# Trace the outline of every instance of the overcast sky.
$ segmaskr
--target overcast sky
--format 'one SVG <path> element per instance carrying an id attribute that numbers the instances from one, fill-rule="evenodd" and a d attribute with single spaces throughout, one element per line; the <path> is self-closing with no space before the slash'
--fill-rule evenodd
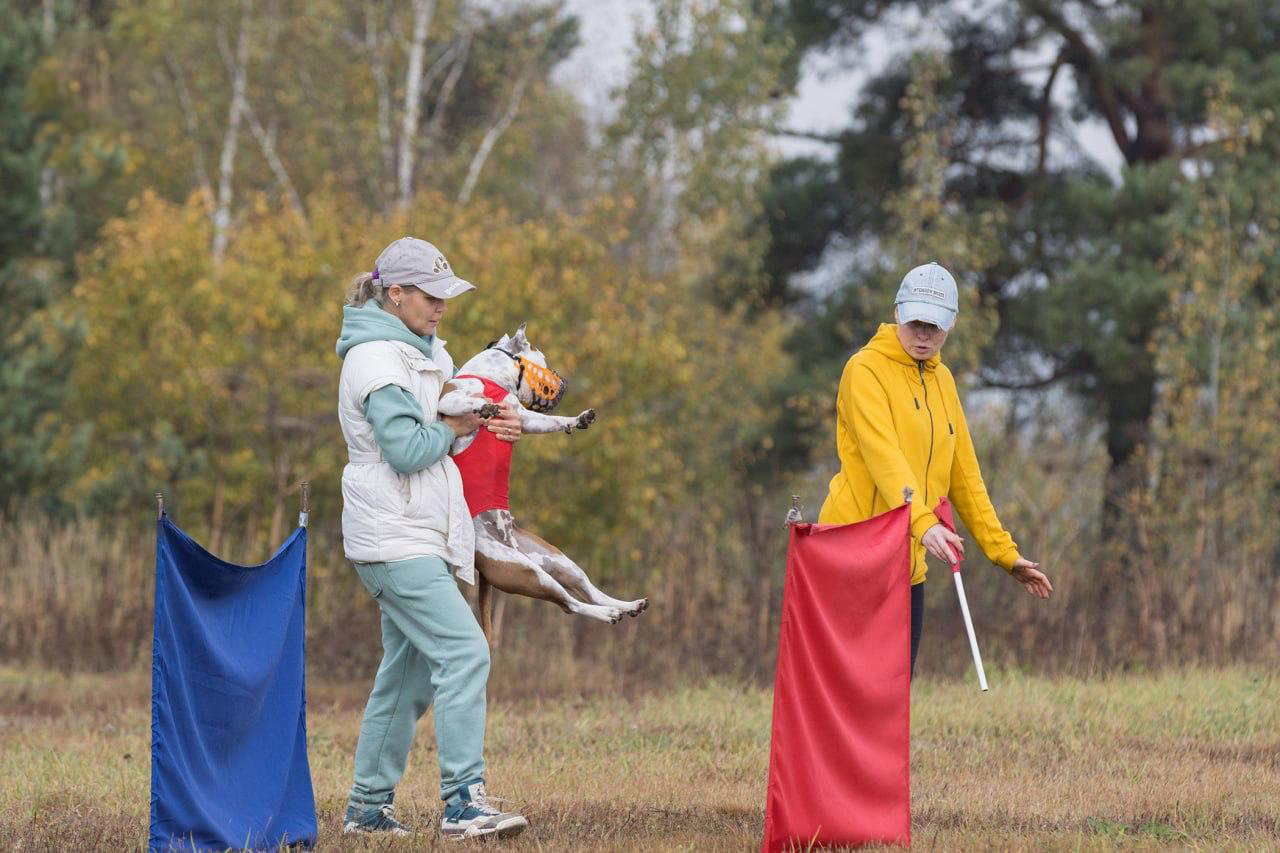
<path id="1" fill-rule="evenodd" d="M 556 71 L 556 79 L 576 92 L 596 119 L 607 118 L 610 107 L 610 92 L 625 82 L 633 37 L 638 23 L 648 20 L 649 0 L 568 0 L 566 7 L 580 19 L 582 46 Z M 834 131 L 848 123 L 848 106 L 870 67 L 878 67 L 891 55 L 888 39 L 877 39 L 859 67 L 850 67 L 850 60 L 827 57 L 807 63 L 798 95 L 791 103 L 789 126 L 810 131 Z M 803 151 L 827 154 L 827 145 L 781 138 L 776 142 L 781 153 L 791 154 Z"/>
<path id="2" fill-rule="evenodd" d="M 846 51 L 839 55 L 809 56 L 804 65 L 798 93 L 790 102 L 787 124 L 794 129 L 824 132 L 837 130 L 849 124 L 849 109 L 865 80 L 908 45 L 919 46 L 934 41 L 941 43 L 941 34 L 916 16 L 878 26 L 866 34 L 858 51 Z M 576 93 L 597 121 L 608 118 L 611 92 L 625 81 L 636 24 L 647 20 L 650 7 L 648 0 L 567 0 L 566 8 L 580 19 L 581 45 L 556 72 L 556 79 Z M 1121 165 L 1121 159 L 1108 130 L 1101 121 L 1074 125 L 1075 143 L 1115 176 Z M 781 155 L 805 153 L 828 157 L 831 146 L 789 138 L 778 138 L 774 144 Z M 1063 151 L 1065 142 L 1053 147 Z M 1064 86 L 1058 85 L 1058 100 Z"/>

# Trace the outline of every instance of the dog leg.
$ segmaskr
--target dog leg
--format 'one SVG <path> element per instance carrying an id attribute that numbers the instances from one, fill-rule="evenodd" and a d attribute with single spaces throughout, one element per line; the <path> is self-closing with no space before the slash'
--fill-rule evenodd
<path id="1" fill-rule="evenodd" d="M 487 400 L 483 395 L 483 385 L 477 381 L 470 379 L 450 380 L 444 387 L 437 405 L 437 412 L 441 415 L 455 416 L 472 413 L 479 413 L 484 419 L 497 414 L 498 407 Z"/>
<path id="2" fill-rule="evenodd" d="M 637 616 L 648 607 L 647 598 L 630 601 L 622 601 L 607 595 L 593 585 L 584 570 L 557 548 L 529 531 L 516 527 L 514 533 L 516 543 L 521 552 L 534 558 L 542 568 L 565 588 L 580 598 L 593 604 L 617 608 L 626 615 Z"/>
<path id="3" fill-rule="evenodd" d="M 508 593 L 522 595 L 555 603 L 568 613 L 586 616 L 615 624 L 626 614 L 618 607 L 585 603 L 574 598 L 557 580 L 530 557 L 515 547 L 498 540 L 477 523 L 476 567 L 494 587 Z"/>
<path id="4" fill-rule="evenodd" d="M 520 412 L 521 418 L 522 432 L 530 434 L 544 434 L 556 432 L 562 432 L 571 433 L 575 430 L 585 430 L 595 421 L 596 415 L 593 409 L 586 410 L 574 417 L 563 417 L 535 412 L 525 409 Z"/>
<path id="5" fill-rule="evenodd" d="M 479 414 L 485 420 L 495 416 L 500 412 L 498 406 L 486 400 L 481 392 L 483 387 L 478 381 L 469 379 L 449 381 L 444 387 L 442 395 L 438 403 L 437 413 L 442 416 L 455 416 L 473 413 Z M 476 432 L 454 438 L 450 451 L 450 455 L 457 455 L 467 448 L 475 438 Z"/>

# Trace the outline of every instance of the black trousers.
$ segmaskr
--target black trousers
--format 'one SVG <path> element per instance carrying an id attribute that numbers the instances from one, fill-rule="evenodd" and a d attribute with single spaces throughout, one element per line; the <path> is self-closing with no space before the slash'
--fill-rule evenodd
<path id="1" fill-rule="evenodd" d="M 924 582 L 911 586 L 911 615 L 910 648 L 911 672 L 913 677 L 918 652 L 922 629 L 923 611 L 924 598 L 923 594 Z"/>

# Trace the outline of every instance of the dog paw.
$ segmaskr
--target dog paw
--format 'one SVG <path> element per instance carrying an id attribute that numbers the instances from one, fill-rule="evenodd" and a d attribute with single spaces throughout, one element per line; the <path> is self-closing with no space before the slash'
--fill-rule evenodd
<path id="1" fill-rule="evenodd" d="M 479 408 L 476 412 L 482 419 L 489 419 L 494 417 L 499 414 L 500 410 L 499 406 L 493 403 L 486 403 Z"/>
<path id="2" fill-rule="evenodd" d="M 577 419 L 576 428 L 583 430 L 587 429 L 596 419 L 596 414 L 593 408 L 580 413 Z"/>
<path id="3" fill-rule="evenodd" d="M 644 598 L 629 603 L 628 607 L 625 610 L 626 614 L 632 617 L 636 617 L 648 608 L 648 599 Z"/>
<path id="4" fill-rule="evenodd" d="M 623 618 L 624 613 L 621 609 L 610 606 L 581 604 L 576 612 L 586 616 L 600 620 L 611 624 L 615 624 Z"/>

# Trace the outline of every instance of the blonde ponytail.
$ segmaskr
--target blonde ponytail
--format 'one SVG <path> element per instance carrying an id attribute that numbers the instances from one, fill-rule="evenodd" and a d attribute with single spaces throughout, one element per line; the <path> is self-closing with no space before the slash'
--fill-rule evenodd
<path id="1" fill-rule="evenodd" d="M 353 279 L 349 287 L 346 301 L 346 305 L 352 307 L 363 307 L 367 301 L 372 300 L 381 307 L 384 297 L 382 288 L 378 280 L 374 278 L 373 273 L 369 272 L 360 275 Z"/>

